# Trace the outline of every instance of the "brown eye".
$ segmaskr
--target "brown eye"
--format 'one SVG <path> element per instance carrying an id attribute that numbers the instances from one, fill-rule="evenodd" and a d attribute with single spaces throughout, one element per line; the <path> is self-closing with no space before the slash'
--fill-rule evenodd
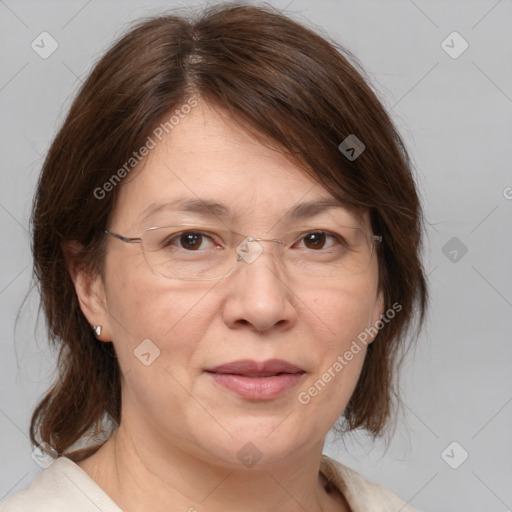
<path id="1" fill-rule="evenodd" d="M 327 233 L 319 231 L 317 232 L 312 232 L 305 235 L 303 240 L 306 247 L 310 249 L 322 249 L 326 243 Z"/>
<path id="2" fill-rule="evenodd" d="M 179 239 L 182 247 L 189 250 L 195 250 L 200 248 L 203 239 L 203 235 L 200 233 L 188 232 L 184 232 L 186 233 L 182 233 Z"/>
<path id="3" fill-rule="evenodd" d="M 172 228 L 164 228 L 161 241 L 157 245 L 159 249 L 163 249 L 171 251 L 176 254 L 176 252 L 186 253 L 196 252 L 202 254 L 212 250 L 213 249 L 219 249 L 220 245 L 216 242 L 216 238 L 215 234 L 197 230 L 177 231 Z M 166 233 L 166 229 L 174 230 L 172 233 Z"/>

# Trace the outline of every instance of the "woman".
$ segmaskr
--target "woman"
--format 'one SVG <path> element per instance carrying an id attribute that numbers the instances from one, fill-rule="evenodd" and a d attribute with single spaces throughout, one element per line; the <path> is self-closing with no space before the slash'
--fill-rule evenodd
<path id="1" fill-rule="evenodd" d="M 321 454 L 325 436 L 339 418 L 338 430 L 365 429 L 376 436 L 383 433 L 393 414 L 394 371 L 414 318 L 421 324 L 428 296 L 420 256 L 422 226 L 420 206 L 404 146 L 381 104 L 342 49 L 272 9 L 230 4 L 212 7 L 193 20 L 167 15 L 144 21 L 126 35 L 98 62 L 78 95 L 47 156 L 37 190 L 32 220 L 34 261 L 51 340 L 60 346 L 59 377 L 32 415 L 31 439 L 48 467 L 29 489 L 11 496 L 0 508 L 5 512 L 30 510 L 131 511 L 161 510 L 408 511 L 413 510 L 390 491 Z"/>

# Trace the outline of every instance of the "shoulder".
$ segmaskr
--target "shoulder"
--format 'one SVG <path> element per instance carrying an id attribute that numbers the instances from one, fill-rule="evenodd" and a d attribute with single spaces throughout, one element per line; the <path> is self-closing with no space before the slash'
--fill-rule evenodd
<path id="1" fill-rule="evenodd" d="M 418 512 L 397 496 L 390 490 L 375 482 L 370 481 L 354 470 L 336 461 L 325 455 L 322 455 L 320 470 L 326 477 L 345 497 L 353 512 L 365 512 L 369 510 L 373 512 Z"/>
<path id="2" fill-rule="evenodd" d="M 96 512 L 100 510 L 107 512 L 121 512 L 121 510 L 109 497 L 77 464 L 65 457 L 60 457 L 53 462 L 37 479 L 33 481 L 29 488 L 14 494 L 0 505 L 0 512 L 69 512 L 74 510 L 82 512 Z"/>

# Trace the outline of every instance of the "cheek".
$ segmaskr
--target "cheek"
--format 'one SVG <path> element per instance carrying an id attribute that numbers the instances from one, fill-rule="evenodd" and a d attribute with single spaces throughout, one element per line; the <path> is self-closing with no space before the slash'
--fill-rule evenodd
<path id="1" fill-rule="evenodd" d="M 371 325 L 372 319 L 375 312 L 377 291 L 373 280 L 365 279 L 360 279 L 358 283 L 352 281 L 350 285 L 342 286 L 337 283 L 336 286 L 325 287 L 320 291 L 310 294 L 309 301 L 304 301 L 307 306 L 304 312 L 312 329 L 316 330 L 323 341 L 319 346 L 326 351 L 341 350 L 362 332 Z"/>
<path id="2" fill-rule="evenodd" d="M 204 298 L 210 288 L 203 285 L 200 289 L 192 283 L 184 288 L 183 283 L 174 283 L 143 272 L 138 273 L 125 271 L 122 280 L 114 277 L 110 280 L 108 292 L 109 311 L 113 320 L 113 341 L 124 379 L 123 391 L 125 404 L 136 403 L 151 417 L 165 415 L 161 408 L 164 404 L 174 410 L 181 410 L 190 400 L 189 391 L 193 384 L 195 357 L 210 322 L 212 308 Z M 165 421 L 172 421 L 170 416 Z"/>
<path id="3" fill-rule="evenodd" d="M 173 366 L 184 368 L 192 355 L 209 324 L 209 317 L 211 313 L 207 308 L 207 302 L 204 298 L 211 288 L 188 282 L 185 287 L 182 283 L 163 279 L 138 265 L 128 269 L 129 261 L 122 272 L 109 272 L 106 284 L 108 308 L 113 341 L 124 373 L 139 368 L 141 361 L 136 358 L 139 351 L 152 352 L 165 356 L 155 360 L 160 365 L 172 356 Z M 110 268 L 115 268 L 118 262 L 112 261 Z"/>
<path id="4" fill-rule="evenodd" d="M 365 330 L 370 327 L 376 301 L 376 287 L 372 279 L 359 279 L 356 286 L 355 279 L 347 286 L 325 287 L 322 292 L 310 295 L 309 307 L 304 310 L 304 319 L 311 327 L 313 339 L 323 340 L 314 344 L 314 371 L 299 391 L 297 398 L 300 404 L 313 414 L 318 413 L 327 426 L 333 424 L 344 410 L 356 386 L 364 362 L 367 346 L 363 341 Z"/>

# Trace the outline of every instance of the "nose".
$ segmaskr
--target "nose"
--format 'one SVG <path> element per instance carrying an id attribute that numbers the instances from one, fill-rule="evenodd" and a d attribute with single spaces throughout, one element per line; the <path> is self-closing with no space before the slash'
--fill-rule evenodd
<path id="1" fill-rule="evenodd" d="M 223 315 L 226 325 L 234 329 L 249 325 L 254 331 L 263 332 L 276 328 L 283 330 L 291 327 L 297 322 L 297 312 L 294 305 L 297 301 L 296 296 L 286 279 L 277 256 L 277 252 L 270 241 L 253 243 L 243 248 L 245 253 L 241 253 L 243 257 L 232 274 L 226 278 L 227 292 L 227 298 L 224 306 Z"/>

